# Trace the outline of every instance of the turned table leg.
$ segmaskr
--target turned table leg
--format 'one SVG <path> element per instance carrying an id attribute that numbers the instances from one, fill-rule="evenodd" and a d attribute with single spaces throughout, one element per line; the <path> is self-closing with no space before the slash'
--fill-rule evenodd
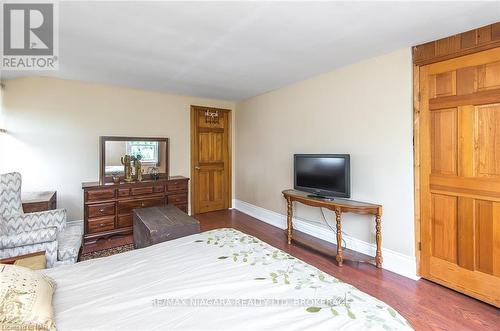
<path id="1" fill-rule="evenodd" d="M 336 232 L 337 247 L 337 251 L 336 260 L 338 264 L 338 266 L 342 266 L 343 262 L 342 247 L 342 238 L 341 217 L 341 211 L 338 209 L 335 210 L 336 218 L 336 228 L 337 234 Z"/>
<path id="2" fill-rule="evenodd" d="M 375 220 L 376 222 L 376 253 L 375 260 L 376 266 L 377 268 L 381 268 L 383 259 L 382 257 L 381 246 L 382 237 L 381 232 L 381 215 L 382 214 L 378 213 Z"/>
<path id="3" fill-rule="evenodd" d="M 291 244 L 292 236 L 292 221 L 293 215 L 292 206 L 292 202 L 290 198 L 287 198 L 287 243 L 290 244 Z"/>

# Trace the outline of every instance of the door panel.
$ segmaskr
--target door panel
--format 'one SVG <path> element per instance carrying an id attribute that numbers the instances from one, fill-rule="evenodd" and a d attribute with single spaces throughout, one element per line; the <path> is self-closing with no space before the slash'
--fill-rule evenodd
<path id="1" fill-rule="evenodd" d="M 229 110 L 193 106 L 191 110 L 191 140 L 192 188 L 192 213 L 200 213 L 229 208 L 231 199 L 231 176 L 230 135 L 230 114 Z"/>
<path id="2" fill-rule="evenodd" d="M 456 175 L 457 169 L 457 112 L 456 107 L 452 109 L 446 109 L 432 112 L 431 117 L 431 140 L 432 148 L 431 152 L 432 166 L 432 173 Z"/>
<path id="3" fill-rule="evenodd" d="M 476 200 L 476 211 L 477 233 L 476 239 L 477 253 L 477 270 L 490 274 L 493 274 L 493 260 L 492 256 L 493 252 L 493 203 L 489 201 Z"/>
<path id="4" fill-rule="evenodd" d="M 456 89 L 457 95 L 465 95 L 473 93 L 477 91 L 477 71 L 475 67 L 465 67 L 467 68 L 456 69 Z"/>
<path id="5" fill-rule="evenodd" d="M 432 194 L 432 216 L 433 230 L 432 234 L 433 238 L 433 255 L 437 257 L 441 258 L 450 262 L 456 262 L 457 258 L 456 242 L 457 234 L 457 198 L 453 196 L 449 196 L 437 194 Z"/>
<path id="6" fill-rule="evenodd" d="M 224 175 L 224 171 L 220 170 L 216 170 L 212 172 L 213 179 L 212 179 L 214 184 L 212 188 L 213 188 L 212 196 L 214 201 L 218 202 L 223 206 L 224 197 L 225 193 L 224 186 L 225 188 L 224 181 L 225 183 Z"/>
<path id="7" fill-rule="evenodd" d="M 422 276 L 500 307 L 500 48 L 486 51 L 424 66 L 419 69 L 420 105 L 419 130 L 421 246 L 420 267 Z"/>
<path id="8" fill-rule="evenodd" d="M 224 162 L 223 155 L 224 146 L 223 148 L 224 135 L 223 132 L 201 132 L 199 135 L 199 162 L 203 163 Z"/>
<path id="9" fill-rule="evenodd" d="M 491 176 L 498 177 L 500 174 L 500 104 L 496 104 L 494 105 L 489 105 L 476 107 L 476 116 L 477 150 L 477 156 L 478 164 L 476 176 Z"/>
<path id="10" fill-rule="evenodd" d="M 474 234 L 475 232 L 473 218 L 474 220 L 474 198 L 458 197 L 457 216 L 458 217 L 457 221 L 458 259 L 458 265 L 469 270 L 474 270 L 475 260 L 475 247 Z"/>
<path id="11" fill-rule="evenodd" d="M 435 89 L 434 96 L 435 97 L 447 96 L 456 95 L 456 71 L 447 72 L 435 75 L 435 81 L 434 85 Z"/>
<path id="12" fill-rule="evenodd" d="M 210 112 L 226 112 L 230 111 L 225 109 L 220 109 L 205 107 L 198 107 L 194 106 L 191 108 L 197 111 L 195 116 L 196 118 L 197 124 L 200 129 L 206 128 L 212 131 L 215 129 L 221 129 L 223 130 L 228 127 L 227 116 L 219 116 L 216 120 L 212 121 L 205 116 L 206 109 Z"/>
<path id="13" fill-rule="evenodd" d="M 478 67 L 478 90 L 486 90 L 500 88 L 500 62 L 490 63 Z"/>

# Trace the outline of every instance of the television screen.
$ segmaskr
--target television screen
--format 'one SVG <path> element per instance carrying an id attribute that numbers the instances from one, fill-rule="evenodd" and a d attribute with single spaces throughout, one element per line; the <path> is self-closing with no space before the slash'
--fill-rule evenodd
<path id="1" fill-rule="evenodd" d="M 301 190 L 323 196 L 350 197 L 350 159 L 348 154 L 325 154 L 321 155 L 309 154 L 295 154 L 294 159 L 295 189 Z"/>

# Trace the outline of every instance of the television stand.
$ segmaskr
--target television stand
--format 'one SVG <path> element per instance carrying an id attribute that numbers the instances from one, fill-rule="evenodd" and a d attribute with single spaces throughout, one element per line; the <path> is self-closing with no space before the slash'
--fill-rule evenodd
<path id="1" fill-rule="evenodd" d="M 336 236 L 337 248 L 336 260 L 339 266 L 343 265 L 342 241 L 342 228 L 341 224 L 342 218 L 342 213 L 346 213 L 367 214 L 375 216 L 376 244 L 376 249 L 375 264 L 377 268 L 381 268 L 382 264 L 381 239 L 382 241 L 381 230 L 381 224 L 382 206 L 380 205 L 356 201 L 347 199 L 329 200 L 321 199 L 316 196 L 312 196 L 304 192 L 289 189 L 281 192 L 287 201 L 287 242 L 291 245 L 293 225 L 292 223 L 293 217 L 293 202 L 298 202 L 310 206 L 322 208 L 326 208 L 336 213 L 336 228 L 337 232 Z"/>
<path id="2" fill-rule="evenodd" d="M 331 201 L 336 200 L 332 197 L 323 196 L 319 195 L 313 194 L 308 194 L 307 197 L 317 199 L 328 201 Z"/>

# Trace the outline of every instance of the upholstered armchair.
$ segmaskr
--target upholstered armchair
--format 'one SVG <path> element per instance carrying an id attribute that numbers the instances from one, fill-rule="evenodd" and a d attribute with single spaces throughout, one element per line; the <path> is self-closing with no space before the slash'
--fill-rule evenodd
<path id="1" fill-rule="evenodd" d="M 0 258 L 6 258 L 41 251 L 45 251 L 48 268 L 63 264 L 76 263 L 81 243 L 83 226 L 82 222 L 66 222 L 66 210 L 62 209 L 23 214 L 21 200 L 21 175 L 17 173 L 0 174 Z"/>

